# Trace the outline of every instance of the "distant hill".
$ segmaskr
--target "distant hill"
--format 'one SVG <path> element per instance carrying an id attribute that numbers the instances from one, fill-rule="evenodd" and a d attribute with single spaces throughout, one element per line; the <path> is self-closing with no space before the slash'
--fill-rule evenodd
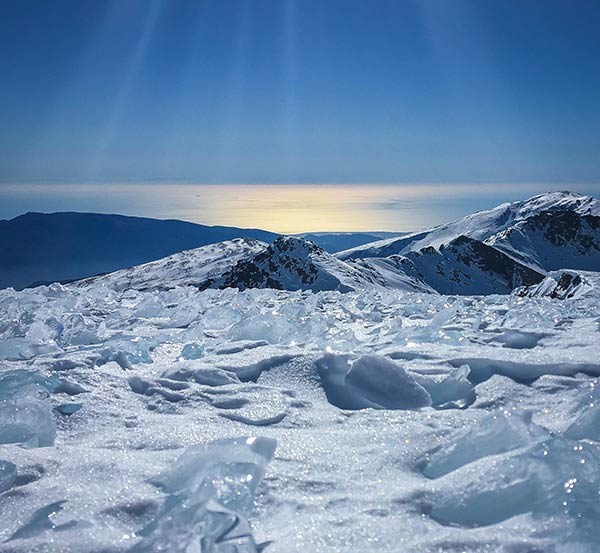
<path id="1" fill-rule="evenodd" d="M 113 271 L 159 259 L 181 251 L 236 238 L 252 238 L 271 243 L 278 235 L 262 230 L 215 226 L 207 226 L 175 220 L 164 220 L 116 215 L 68 212 L 47 214 L 31 212 L 9 220 L 0 220 L 0 288 L 10 286 L 19 289 L 38 283 L 73 280 Z"/>

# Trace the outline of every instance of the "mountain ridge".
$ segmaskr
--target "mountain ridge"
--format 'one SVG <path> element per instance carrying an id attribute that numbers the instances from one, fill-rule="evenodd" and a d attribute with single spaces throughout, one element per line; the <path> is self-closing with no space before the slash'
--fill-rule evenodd
<path id="1" fill-rule="evenodd" d="M 120 215 L 71 212 L 61 212 L 48 214 L 31 212 L 8 220 L 0 220 L 0 287 L 24 288 L 36 282 L 68 281 L 105 273 L 163 258 L 177 252 L 235 238 L 254 238 L 268 242 L 277 238 L 277 234 L 257 229 L 240 229 L 235 227 L 209 226 L 171 219 L 164 220 Z"/>
<path id="2" fill-rule="evenodd" d="M 317 245 L 298 236 L 279 236 L 263 231 L 255 231 L 272 240 L 260 240 L 254 237 L 238 237 L 189 249 L 91 279 L 80 279 L 75 286 L 85 286 L 90 282 L 99 282 L 115 289 L 158 289 L 189 285 L 201 288 L 268 288 L 315 291 L 334 290 L 345 292 L 367 288 L 390 288 L 411 291 L 457 295 L 509 294 L 516 288 L 531 287 L 543 281 L 549 271 L 564 269 L 600 271 L 600 200 L 570 192 L 553 192 L 468 215 L 461 219 L 421 232 L 369 243 L 334 255 Z M 233 233 L 247 231 L 228 227 L 197 227 L 206 231 Z M 131 217 L 114 216 L 114 221 L 131 223 Z M 93 251 L 93 244 L 87 243 L 86 248 Z"/>

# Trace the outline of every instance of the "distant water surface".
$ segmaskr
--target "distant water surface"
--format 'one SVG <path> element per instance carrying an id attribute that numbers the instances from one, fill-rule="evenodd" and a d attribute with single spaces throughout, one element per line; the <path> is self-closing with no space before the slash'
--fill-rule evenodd
<path id="1" fill-rule="evenodd" d="M 44 184 L 0 185 L 0 218 L 10 218 L 29 211 L 51 212 L 68 211 L 114 213 L 159 218 L 173 218 L 211 225 L 223 225 L 265 229 L 283 233 L 294 233 L 316 231 L 414 231 L 459 218 L 474 211 L 489 208 L 503 202 L 522 199 L 545 191 L 567 189 L 598 196 L 599 185 L 575 186 L 466 184 L 428 185 L 235 185 L 155 184 Z"/>

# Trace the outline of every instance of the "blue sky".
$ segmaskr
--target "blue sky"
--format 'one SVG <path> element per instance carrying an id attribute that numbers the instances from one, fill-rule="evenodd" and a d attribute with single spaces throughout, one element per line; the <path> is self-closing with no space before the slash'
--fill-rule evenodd
<path id="1" fill-rule="evenodd" d="M 0 3 L 0 182 L 89 182 L 299 183 L 501 182 L 600 183 L 600 2 L 555 0 L 226 0 L 43 0 Z"/>

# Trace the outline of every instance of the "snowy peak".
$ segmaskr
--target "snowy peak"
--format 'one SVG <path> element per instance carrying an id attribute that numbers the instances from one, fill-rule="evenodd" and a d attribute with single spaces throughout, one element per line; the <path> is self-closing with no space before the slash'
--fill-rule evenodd
<path id="1" fill-rule="evenodd" d="M 546 211 L 571 211 L 583 215 L 591 215 L 600 216 L 600 200 L 592 197 L 569 191 L 557 191 L 538 195 L 523 201 L 506 204 L 504 206 L 512 207 L 516 219 L 524 219 Z"/>
<path id="2" fill-rule="evenodd" d="M 401 238 L 376 242 L 339 253 L 338 257 L 349 262 L 364 258 L 390 258 L 396 256 L 404 258 L 405 271 L 443 293 L 505 293 L 521 283 L 535 284 L 540 281 L 546 272 L 565 268 L 590 271 L 600 270 L 600 200 L 572 192 L 554 192 L 536 196 L 524 201 L 503 204 L 493 209 L 472 214 L 453 222 Z"/>
<path id="3" fill-rule="evenodd" d="M 221 288 L 232 287 L 241 289 L 252 288 L 270 288 L 290 290 L 310 290 L 314 291 L 335 290 L 346 292 L 365 286 L 377 285 L 372 279 L 364 275 L 360 271 L 335 257 L 313 243 L 298 237 L 280 237 L 265 249 L 248 259 L 241 260 L 230 270 L 223 274 L 221 278 L 208 281 L 205 287 Z"/>
<path id="4" fill-rule="evenodd" d="M 477 212 L 455 221 L 397 239 L 389 239 L 351 249 L 337 254 L 341 259 L 348 259 L 366 257 L 385 257 L 395 254 L 403 254 L 409 251 L 416 251 L 429 246 L 437 248 L 442 245 L 447 244 L 461 235 L 483 241 L 493 240 L 493 237 L 509 231 L 519 223 L 544 214 L 550 218 L 565 213 L 572 213 L 574 218 L 581 217 L 600 217 L 600 199 L 571 192 L 553 192 L 539 195 L 523 201 L 502 204 L 493 209 Z"/>

